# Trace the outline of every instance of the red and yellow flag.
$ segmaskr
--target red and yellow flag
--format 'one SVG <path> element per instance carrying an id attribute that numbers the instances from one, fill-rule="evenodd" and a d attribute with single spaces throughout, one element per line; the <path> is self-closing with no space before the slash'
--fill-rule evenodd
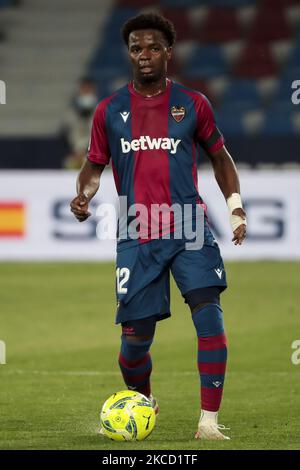
<path id="1" fill-rule="evenodd" d="M 25 232 L 25 208 L 23 203 L 15 202 L 0 202 L 0 237 L 20 237 L 24 236 Z"/>

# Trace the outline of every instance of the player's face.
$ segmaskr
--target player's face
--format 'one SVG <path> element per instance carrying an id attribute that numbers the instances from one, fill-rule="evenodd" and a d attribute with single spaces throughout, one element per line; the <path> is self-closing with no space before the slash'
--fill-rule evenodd
<path id="1" fill-rule="evenodd" d="M 169 47 L 167 41 L 162 32 L 155 30 L 138 30 L 130 33 L 128 48 L 133 70 L 134 79 L 142 83 L 148 83 L 160 80 L 167 73 L 167 64 L 171 57 L 171 47 Z"/>

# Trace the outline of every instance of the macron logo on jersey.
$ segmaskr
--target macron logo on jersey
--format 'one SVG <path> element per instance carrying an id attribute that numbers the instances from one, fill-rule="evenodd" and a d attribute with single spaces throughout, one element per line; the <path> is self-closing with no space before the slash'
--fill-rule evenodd
<path id="1" fill-rule="evenodd" d="M 149 136 L 142 136 L 138 139 L 135 139 L 131 141 L 127 141 L 123 138 L 121 138 L 121 145 L 123 153 L 129 153 L 131 149 L 132 151 L 147 150 L 157 150 L 161 149 L 166 150 L 170 150 L 170 154 L 176 154 L 178 145 L 182 141 L 179 139 L 175 140 L 174 138 L 152 138 Z"/>

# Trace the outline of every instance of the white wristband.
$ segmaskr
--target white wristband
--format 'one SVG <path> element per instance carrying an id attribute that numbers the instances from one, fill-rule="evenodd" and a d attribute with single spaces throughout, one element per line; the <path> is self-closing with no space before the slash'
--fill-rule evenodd
<path id="1" fill-rule="evenodd" d="M 234 193 L 226 200 L 229 211 L 230 221 L 233 233 L 241 224 L 247 225 L 246 219 L 244 219 L 241 217 L 237 215 L 233 215 L 232 213 L 234 209 L 239 208 L 243 208 L 240 194 L 238 193 Z"/>

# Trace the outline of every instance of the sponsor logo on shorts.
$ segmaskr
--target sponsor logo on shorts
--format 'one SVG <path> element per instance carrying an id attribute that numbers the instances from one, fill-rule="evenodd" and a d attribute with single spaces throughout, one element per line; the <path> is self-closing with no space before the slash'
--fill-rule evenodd
<path id="1" fill-rule="evenodd" d="M 135 329 L 132 327 L 123 327 L 122 330 L 123 334 L 128 335 L 134 335 L 135 333 Z"/>

